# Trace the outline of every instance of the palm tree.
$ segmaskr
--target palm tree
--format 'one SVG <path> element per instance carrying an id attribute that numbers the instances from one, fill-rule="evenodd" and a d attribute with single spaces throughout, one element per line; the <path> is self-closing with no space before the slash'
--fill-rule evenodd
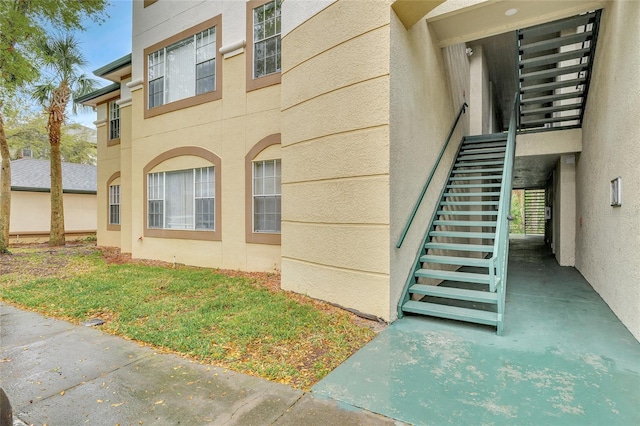
<path id="1" fill-rule="evenodd" d="M 71 35 L 65 35 L 42 41 L 40 48 L 45 59 L 45 68 L 42 73 L 49 76 L 48 80 L 34 88 L 33 95 L 43 106 L 48 117 L 47 125 L 50 145 L 51 183 L 51 223 L 49 245 L 54 246 L 65 245 L 65 240 L 61 157 L 60 153 L 61 129 L 66 117 L 66 108 L 71 100 L 96 89 L 96 82 L 83 73 L 80 68 L 86 66 L 87 62 L 79 48 L 79 42 Z M 71 109 L 75 113 L 77 105 L 74 101 Z"/>
<path id="2" fill-rule="evenodd" d="M 3 117 L 0 111 L 0 155 L 1 160 L 0 167 L 0 250 L 0 254 L 4 254 L 8 253 L 9 235 L 11 183 L 11 176 L 9 150 L 5 134 Z M 0 99 L 0 110 L 2 109 L 2 99 Z"/>

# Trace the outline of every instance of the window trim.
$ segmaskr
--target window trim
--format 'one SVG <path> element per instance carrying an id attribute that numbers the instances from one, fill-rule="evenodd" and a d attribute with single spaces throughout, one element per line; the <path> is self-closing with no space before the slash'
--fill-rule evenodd
<path id="1" fill-rule="evenodd" d="M 220 241 L 222 236 L 221 203 L 222 198 L 221 187 L 221 158 L 212 152 L 200 147 L 188 146 L 173 149 L 164 152 L 152 159 L 143 169 L 142 179 L 143 185 L 143 236 L 149 237 L 173 239 Z M 214 194 L 215 204 L 214 230 L 186 230 L 166 229 L 148 228 L 148 195 L 147 176 L 158 165 L 167 160 L 183 156 L 196 156 L 207 160 L 214 168 L 215 190 Z"/>
<path id="2" fill-rule="evenodd" d="M 119 127 L 118 132 L 119 136 L 116 138 L 111 138 L 111 104 L 117 102 L 118 98 L 114 98 L 106 102 L 107 108 L 107 146 L 111 146 L 115 145 L 120 144 L 121 138 L 122 122 L 121 111 L 118 105 L 118 117 Z"/>
<path id="3" fill-rule="evenodd" d="M 222 95 L 223 78 L 222 73 L 222 56 L 219 51 L 222 45 L 222 15 L 220 14 L 215 17 L 200 23 L 173 36 L 144 49 L 143 57 L 144 71 L 143 77 L 144 81 L 143 85 L 144 97 L 144 119 L 149 118 L 170 112 L 186 108 L 221 99 Z M 212 91 L 171 102 L 149 109 L 148 104 L 148 92 L 149 88 L 148 71 L 148 55 L 212 27 L 216 27 L 216 76 L 215 83 L 216 89 Z"/>
<path id="4" fill-rule="evenodd" d="M 277 245 L 281 245 L 281 233 L 253 232 L 253 161 L 263 150 L 270 146 L 281 144 L 281 134 L 278 133 L 267 136 L 254 145 L 245 157 L 245 239 L 246 243 L 262 244 Z"/>
<path id="5" fill-rule="evenodd" d="M 281 83 L 281 71 L 256 78 L 253 77 L 254 36 L 253 31 L 253 9 L 275 0 L 249 0 L 246 4 L 246 91 L 248 92 Z"/>
<path id="6" fill-rule="evenodd" d="M 120 184 L 120 200 L 121 198 L 120 207 L 120 224 L 117 225 L 109 223 L 110 221 L 110 188 L 115 180 L 121 177 L 121 172 L 114 172 L 107 180 L 106 185 L 107 203 L 106 201 L 107 209 L 107 218 L 106 223 L 107 221 L 106 229 L 109 231 L 120 231 L 122 222 L 122 187 Z"/>

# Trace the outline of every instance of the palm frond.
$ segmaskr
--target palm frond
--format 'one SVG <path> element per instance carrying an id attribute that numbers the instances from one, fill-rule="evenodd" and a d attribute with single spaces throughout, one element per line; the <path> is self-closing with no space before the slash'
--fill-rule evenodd
<path id="1" fill-rule="evenodd" d="M 92 78 L 86 74 L 82 74 L 77 76 L 73 85 L 71 86 L 73 87 L 72 98 L 75 99 L 79 97 L 87 94 L 94 91 L 98 88 L 98 81 Z M 79 111 L 86 110 L 91 110 L 92 107 L 72 102 L 72 113 L 75 114 Z"/>
<path id="2" fill-rule="evenodd" d="M 33 98 L 35 100 L 45 108 L 48 108 L 56 86 L 50 82 L 45 83 L 34 86 L 31 91 L 31 95 Z"/>

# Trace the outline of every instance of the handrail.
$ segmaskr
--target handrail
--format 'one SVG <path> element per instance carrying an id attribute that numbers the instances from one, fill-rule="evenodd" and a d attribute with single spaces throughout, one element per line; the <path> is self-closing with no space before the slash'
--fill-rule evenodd
<path id="1" fill-rule="evenodd" d="M 509 125 L 502 177 L 502 184 L 500 194 L 500 199 L 498 210 L 494 248 L 491 259 L 490 276 L 490 291 L 497 291 L 498 295 L 498 302 L 497 311 L 498 315 L 497 324 L 497 331 L 498 335 L 502 335 L 503 331 L 507 278 L 508 256 L 509 246 L 509 215 L 511 203 L 513 168 L 515 160 L 515 146 L 518 123 L 519 109 L 519 92 L 515 97 Z"/>
<path id="2" fill-rule="evenodd" d="M 510 119 L 510 123 L 508 131 L 507 143 L 505 153 L 505 161 L 502 176 L 502 185 L 500 197 L 500 203 L 498 209 L 495 240 L 498 243 L 494 245 L 493 257 L 497 257 L 500 249 L 504 246 L 505 235 L 508 239 L 508 230 L 506 233 L 503 226 L 508 223 L 507 219 L 510 211 L 513 167 L 515 151 L 515 143 L 517 122 L 518 110 L 518 94 L 516 94 Z"/>
<path id="3" fill-rule="evenodd" d="M 466 102 L 464 102 L 451 128 L 439 155 L 431 171 L 431 172 L 424 185 L 421 193 L 417 200 L 396 246 L 397 248 L 401 247 L 411 225 L 414 219 L 418 209 L 424 197 L 433 177 L 451 139 L 461 116 L 466 110 L 468 106 Z"/>

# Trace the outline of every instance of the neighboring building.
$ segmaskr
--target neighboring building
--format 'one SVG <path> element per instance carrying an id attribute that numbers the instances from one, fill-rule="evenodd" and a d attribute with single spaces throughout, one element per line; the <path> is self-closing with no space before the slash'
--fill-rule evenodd
<path id="1" fill-rule="evenodd" d="M 10 239 L 11 243 L 36 242 L 46 242 L 49 238 L 51 213 L 50 202 L 50 160 L 43 160 L 24 158 L 17 160 L 11 161 L 11 210 Z M 63 197 L 65 220 L 65 234 L 67 238 L 78 238 L 95 235 L 97 227 L 96 220 L 97 215 L 96 190 L 96 166 L 67 163 L 62 163 L 63 185 Z"/>
<path id="2" fill-rule="evenodd" d="M 155 1 L 133 1 L 133 53 L 95 71 L 113 84 L 80 100 L 98 109 L 98 244 L 119 247 L 136 258 L 150 258 L 208 267 L 282 272 L 282 287 L 393 321 L 398 315 L 398 305 L 457 149 L 456 142 L 448 148 L 401 250 L 395 245 L 461 105 L 466 100 L 470 106 L 453 138 L 506 131 L 515 95 L 528 77 L 517 76 L 531 61 L 518 54 L 517 38 L 526 33 L 533 38 L 549 31 L 572 42 L 582 56 L 573 58 L 575 89 L 556 72 L 567 46 L 541 36 L 539 45 L 527 47 L 553 58 L 540 66 L 538 77 L 553 100 L 540 102 L 538 116 L 523 110 L 513 181 L 515 189 L 548 187 L 552 217 L 548 223 L 549 239 L 560 265 L 576 266 L 636 337 L 640 339 L 640 224 L 637 213 L 640 209 L 639 128 L 640 46 L 640 2 L 600 1 L 365 0 Z M 602 9 L 598 34 L 583 24 L 556 28 L 555 21 Z M 610 206 L 610 182 L 620 175 L 626 183 L 622 207 Z M 563 101 L 565 91 L 580 91 L 576 112 Z"/>

